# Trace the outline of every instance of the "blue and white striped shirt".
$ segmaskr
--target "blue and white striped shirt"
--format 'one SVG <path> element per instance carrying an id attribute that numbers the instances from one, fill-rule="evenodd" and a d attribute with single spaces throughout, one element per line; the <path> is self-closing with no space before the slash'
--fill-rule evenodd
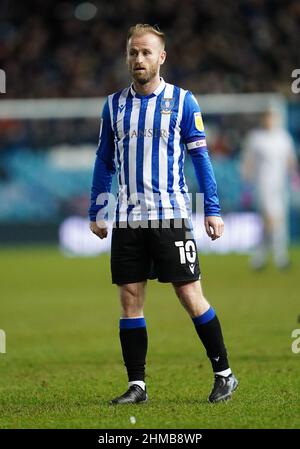
<path id="1" fill-rule="evenodd" d="M 96 204 L 98 195 L 110 191 L 112 176 L 117 168 L 119 188 L 119 201 L 116 208 L 116 221 L 139 220 L 182 218 L 189 218 L 191 212 L 187 186 L 184 174 L 185 149 L 191 155 L 200 187 L 200 191 L 204 193 L 204 201 L 205 215 L 221 215 L 215 180 L 207 149 L 200 109 L 195 97 L 188 91 L 167 83 L 162 78 L 159 86 L 152 94 L 145 96 L 139 95 L 132 86 L 109 96 L 103 110 L 93 180 L 89 213 L 91 221 L 95 221 L 97 213 L 103 206 Z"/>

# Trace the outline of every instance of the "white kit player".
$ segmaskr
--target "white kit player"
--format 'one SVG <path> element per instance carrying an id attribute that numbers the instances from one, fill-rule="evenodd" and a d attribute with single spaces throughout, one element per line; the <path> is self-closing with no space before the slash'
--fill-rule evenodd
<path id="1" fill-rule="evenodd" d="M 279 118 L 273 112 L 267 111 L 262 118 L 262 127 L 251 131 L 246 138 L 241 167 L 243 177 L 254 184 L 256 195 L 257 208 L 262 217 L 264 227 L 262 240 L 255 250 L 251 259 L 251 264 L 254 269 L 261 269 L 265 264 L 269 249 L 272 250 L 274 262 L 278 268 L 282 269 L 289 266 L 288 245 L 288 179 L 292 171 L 296 171 L 297 161 L 293 142 L 291 137 L 287 131 L 279 126 Z"/>

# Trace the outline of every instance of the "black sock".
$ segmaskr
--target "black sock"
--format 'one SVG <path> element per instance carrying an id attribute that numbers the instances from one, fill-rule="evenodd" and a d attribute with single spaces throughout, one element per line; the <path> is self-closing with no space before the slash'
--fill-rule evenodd
<path id="1" fill-rule="evenodd" d="M 229 368 L 227 356 L 227 352 L 225 347 L 221 328 L 220 323 L 215 313 L 214 309 L 211 307 L 205 313 L 193 319 L 194 324 L 199 337 L 201 340 L 206 350 L 208 356 L 211 362 L 212 366 L 214 372 L 218 372 L 223 371 Z"/>
<path id="2" fill-rule="evenodd" d="M 144 318 L 120 318 L 120 340 L 122 348 L 124 363 L 126 367 L 129 381 L 139 380 L 144 381 L 145 377 L 145 369 L 146 357 L 148 341 L 147 336 L 146 323 Z"/>

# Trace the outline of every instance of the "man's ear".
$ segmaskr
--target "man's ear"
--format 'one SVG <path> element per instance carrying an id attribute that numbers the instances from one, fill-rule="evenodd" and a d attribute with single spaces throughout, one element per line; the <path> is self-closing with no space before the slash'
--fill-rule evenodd
<path id="1" fill-rule="evenodd" d="M 165 62 L 166 56 L 167 55 L 165 50 L 163 50 L 160 55 L 160 65 L 161 65 Z"/>

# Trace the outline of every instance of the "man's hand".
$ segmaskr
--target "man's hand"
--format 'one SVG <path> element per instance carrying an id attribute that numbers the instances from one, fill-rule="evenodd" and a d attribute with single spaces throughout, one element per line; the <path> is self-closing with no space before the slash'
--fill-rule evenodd
<path id="1" fill-rule="evenodd" d="M 222 236 L 224 229 L 224 224 L 222 218 L 218 216 L 208 216 L 206 217 L 205 218 L 205 223 L 204 221 L 206 231 L 208 236 L 213 240 L 215 240 Z"/>
<path id="2" fill-rule="evenodd" d="M 107 227 L 105 221 L 99 220 L 101 221 L 94 222 L 90 222 L 90 230 L 101 239 L 103 239 L 107 237 L 108 233 Z"/>

